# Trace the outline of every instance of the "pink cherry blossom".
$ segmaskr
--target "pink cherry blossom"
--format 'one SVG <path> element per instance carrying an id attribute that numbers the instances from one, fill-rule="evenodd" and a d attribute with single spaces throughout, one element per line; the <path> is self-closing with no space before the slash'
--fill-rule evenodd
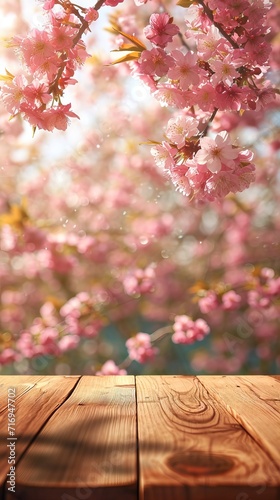
<path id="1" fill-rule="evenodd" d="M 77 29 L 61 25 L 63 26 L 53 26 L 51 31 L 50 34 L 50 38 L 51 42 L 55 48 L 55 50 L 61 52 L 69 50 L 72 47 L 73 43 L 73 38 L 77 33 Z"/>
<path id="2" fill-rule="evenodd" d="M 198 319 L 194 321 L 187 315 L 180 316 L 176 316 L 173 328 L 175 332 L 172 337 L 172 341 L 177 344 L 191 344 L 197 341 L 201 341 L 206 335 L 210 333 L 210 329 L 207 323 L 202 319 Z"/>
<path id="3" fill-rule="evenodd" d="M 105 2 L 105 6 L 106 5 L 113 7 L 114 7 L 123 2 L 123 0 L 106 0 Z"/>
<path id="4" fill-rule="evenodd" d="M 56 2 L 56 0 L 45 0 L 43 6 L 44 9 L 47 10 L 51 10 L 55 4 Z"/>
<path id="5" fill-rule="evenodd" d="M 141 55 L 138 61 L 139 63 L 139 70 L 140 72 L 152 75 L 156 75 L 160 77 L 166 75 L 169 69 L 174 63 L 173 59 L 165 53 L 163 49 L 159 48 L 154 48 L 150 50 L 144 50 Z"/>
<path id="6" fill-rule="evenodd" d="M 1 354 L 0 352 L 0 366 L 2 365 L 9 364 L 19 359 L 19 355 L 17 352 L 10 348 L 6 348 Z"/>
<path id="7" fill-rule="evenodd" d="M 19 75 L 14 77 L 12 81 L 10 81 L 4 85 L 3 85 L 1 90 L 2 94 L 2 98 L 8 112 L 14 114 L 18 112 L 20 108 L 21 103 L 24 102 L 24 90 L 26 89 L 28 82 L 24 75 Z"/>
<path id="8" fill-rule="evenodd" d="M 126 375 L 127 373 L 125 369 L 121 369 L 117 366 L 113 360 L 107 360 L 103 365 L 100 370 L 96 372 L 96 375 Z"/>
<path id="9" fill-rule="evenodd" d="M 229 53 L 223 60 L 216 59 L 211 62 L 211 69 L 215 72 L 211 79 L 214 84 L 216 84 L 222 81 L 227 85 L 231 85 L 234 81 L 234 80 L 240 76 L 238 72 L 234 68 L 239 66 L 239 62 L 235 62 Z"/>
<path id="10" fill-rule="evenodd" d="M 179 149 L 185 145 L 185 138 L 195 136 L 198 134 L 198 121 L 190 117 L 187 117 L 183 115 L 180 115 L 175 118 L 169 120 L 167 126 L 166 135 L 172 142 L 176 144 Z"/>
<path id="11" fill-rule="evenodd" d="M 59 350 L 63 353 L 73 349 L 76 349 L 80 341 L 80 339 L 78 335 L 64 335 L 58 342 L 58 346 Z"/>
<path id="12" fill-rule="evenodd" d="M 151 41 L 154 44 L 160 47 L 164 48 L 168 43 L 172 41 L 173 37 L 179 32 L 179 27 L 172 23 L 172 18 L 166 13 L 159 13 L 161 14 L 154 13 L 150 18 L 150 24 L 144 29 L 144 33 L 147 39 Z"/>
<path id="13" fill-rule="evenodd" d="M 269 297 L 264 293 L 262 293 L 261 289 L 260 291 L 254 290 L 250 290 L 248 293 L 248 303 L 251 307 L 258 308 L 266 308 L 270 307 L 271 303 L 271 301 Z"/>
<path id="14" fill-rule="evenodd" d="M 49 103 L 52 98 L 48 90 L 49 90 L 47 84 L 42 83 L 38 80 L 36 79 L 31 82 L 33 83 L 26 86 L 23 91 L 23 94 L 27 102 L 31 105 L 40 106 L 40 105 Z"/>
<path id="15" fill-rule="evenodd" d="M 53 55 L 54 49 L 52 44 L 52 40 L 50 35 L 47 31 L 43 31 L 35 29 L 30 32 L 29 36 L 23 39 L 19 40 L 20 48 L 22 52 L 25 59 L 26 64 L 31 66 L 30 67 L 33 71 L 47 59 Z"/>
<path id="16" fill-rule="evenodd" d="M 187 196 L 191 195 L 194 191 L 194 185 L 191 180 L 189 173 L 190 165 L 190 161 L 188 164 L 187 162 L 183 164 L 176 166 L 171 170 L 169 172 L 170 177 L 175 187 L 182 193 Z"/>
<path id="17" fill-rule="evenodd" d="M 92 338 L 97 336 L 104 324 L 104 320 L 98 314 L 94 307 L 94 301 L 87 292 L 80 292 L 75 296 L 68 300 L 60 309 L 60 314 L 64 320 L 64 321 L 67 326 L 68 333 L 75 336 L 75 335 Z"/>
<path id="18" fill-rule="evenodd" d="M 141 269 L 139 268 L 129 273 L 124 277 L 123 284 L 125 290 L 128 295 L 133 295 L 144 294 L 149 293 L 153 291 L 155 286 L 155 279 L 156 277 L 154 267 L 150 266 L 145 269 Z"/>
<path id="19" fill-rule="evenodd" d="M 207 60 L 210 57 L 214 55 L 218 46 L 222 39 L 218 29 L 215 26 L 211 26 L 209 30 L 205 33 L 197 35 L 197 50 L 199 55 L 203 56 L 203 58 Z"/>
<path id="20" fill-rule="evenodd" d="M 175 161 L 173 155 L 174 154 L 175 156 L 176 150 L 169 145 L 165 140 L 161 145 L 157 145 L 152 147 L 151 149 L 151 153 L 154 158 L 156 165 L 160 168 L 170 170 L 174 165 Z"/>
<path id="21" fill-rule="evenodd" d="M 129 338 L 126 342 L 126 347 L 127 347 L 130 359 L 134 360 L 140 363 L 145 363 L 153 359 L 158 352 L 158 348 L 151 345 L 150 335 L 146 333 L 139 332 L 133 337 Z"/>
<path id="22" fill-rule="evenodd" d="M 208 83 L 205 83 L 197 88 L 194 92 L 195 94 L 195 103 L 204 111 L 208 111 L 212 112 L 215 108 L 220 108 L 220 102 L 219 98 L 220 96 L 217 97 L 216 91 L 212 84 Z"/>
<path id="23" fill-rule="evenodd" d="M 206 164 L 208 169 L 212 172 L 216 173 L 220 171 L 223 163 L 231 167 L 233 164 L 232 160 L 236 159 L 239 153 L 238 149 L 233 147 L 226 132 L 222 132 L 213 139 L 209 137 L 203 137 L 200 142 L 201 149 L 197 152 L 196 157 L 197 162 L 202 165 Z"/>
<path id="24" fill-rule="evenodd" d="M 47 129 L 47 126 L 45 122 L 48 116 L 46 112 L 44 114 L 38 107 L 34 106 L 33 106 L 26 102 L 23 102 L 20 107 L 20 111 L 24 117 L 30 124 L 31 125 L 36 128 L 37 127 L 40 129 Z"/>
<path id="25" fill-rule="evenodd" d="M 268 280 L 267 285 L 267 290 L 268 294 L 277 296 L 280 292 L 280 278 L 277 278 L 275 279 L 272 278 Z"/>
<path id="26" fill-rule="evenodd" d="M 73 117 L 80 118 L 75 113 L 71 111 L 71 104 L 63 105 L 62 104 L 54 108 L 52 108 L 45 112 L 46 117 L 45 121 L 41 127 L 38 124 L 39 128 L 44 128 L 51 131 L 55 128 L 59 130 L 66 130 L 68 123 L 69 117 Z"/>
<path id="27" fill-rule="evenodd" d="M 222 298 L 223 308 L 227 310 L 233 310 L 239 307 L 240 306 L 241 298 L 234 290 L 231 290 L 223 294 Z"/>
<path id="28" fill-rule="evenodd" d="M 206 183 L 205 189 L 209 194 L 212 200 L 225 197 L 229 192 L 235 193 L 240 192 L 248 188 L 255 179 L 255 168 L 253 164 L 251 164 L 244 166 L 240 164 L 232 171 L 225 170 L 221 170 L 216 176 L 212 176 Z"/>
<path id="29" fill-rule="evenodd" d="M 174 66 L 168 72 L 168 77 L 173 80 L 178 80 L 182 90 L 187 90 L 190 85 L 195 85 L 199 84 L 200 80 L 197 63 L 197 56 L 193 52 L 189 52 L 185 54 L 178 50 L 174 50 L 171 54 L 173 58 L 174 62 Z"/>
<path id="30" fill-rule="evenodd" d="M 43 59 L 39 65 L 36 65 L 36 67 L 34 70 L 34 75 L 36 79 L 41 79 L 45 80 L 46 78 L 51 82 L 53 81 L 57 72 L 61 65 L 61 60 L 57 53 L 53 53 L 52 56 L 47 59 Z"/>
<path id="31" fill-rule="evenodd" d="M 216 95 L 215 97 L 217 105 L 220 110 L 229 110 L 238 111 L 242 108 L 245 109 L 252 106 L 252 102 L 257 99 L 253 92 L 248 91 L 247 89 L 241 88 L 235 84 L 232 84 L 231 86 L 220 84 L 216 88 Z"/>
<path id="32" fill-rule="evenodd" d="M 175 86 L 171 84 L 166 84 L 162 85 L 159 83 L 156 90 L 153 95 L 158 100 L 162 107 L 172 106 L 176 108 L 181 109 L 196 103 L 192 93 L 192 102 L 188 99 L 186 99 L 186 93 L 179 89 Z"/>
<path id="33" fill-rule="evenodd" d="M 58 335 L 58 331 L 54 327 L 50 327 L 48 326 L 41 331 L 40 336 L 40 343 L 43 347 L 44 351 L 44 353 L 48 353 L 52 354 L 53 353 L 57 353 L 58 349 L 57 344 Z"/>
<path id="34" fill-rule="evenodd" d="M 85 19 L 89 24 L 98 19 L 99 15 L 98 11 L 92 7 L 90 8 L 88 8 L 85 17 Z"/>
<path id="35" fill-rule="evenodd" d="M 255 64 L 262 65 L 266 64 L 268 59 L 271 52 L 271 47 L 267 42 L 263 40 L 263 37 L 259 37 L 257 36 L 251 35 L 250 39 L 247 42 L 245 46 L 246 54 L 247 52 L 247 57 L 250 57 L 257 62 Z"/>
<path id="36" fill-rule="evenodd" d="M 210 291 L 207 292 L 205 296 L 199 299 L 199 307 L 202 313 L 206 314 L 217 309 L 218 305 L 219 305 L 218 298 L 215 292 L 214 292 L 210 290 Z"/>

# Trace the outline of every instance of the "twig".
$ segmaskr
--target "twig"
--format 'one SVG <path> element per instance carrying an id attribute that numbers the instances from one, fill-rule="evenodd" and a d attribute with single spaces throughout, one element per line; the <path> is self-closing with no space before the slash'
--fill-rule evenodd
<path id="1" fill-rule="evenodd" d="M 227 34 L 222 25 L 214 20 L 214 18 L 213 14 L 211 10 L 204 2 L 204 0 L 197 0 L 198 2 L 203 8 L 205 12 L 208 17 L 212 22 L 214 25 L 220 32 L 229 42 L 235 49 L 239 49 L 239 45 L 235 42 L 229 34 Z"/>

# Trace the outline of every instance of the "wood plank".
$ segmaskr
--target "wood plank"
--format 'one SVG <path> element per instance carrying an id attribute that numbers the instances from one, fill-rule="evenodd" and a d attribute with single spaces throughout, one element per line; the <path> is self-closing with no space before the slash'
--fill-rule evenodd
<path id="1" fill-rule="evenodd" d="M 278 382 L 270 386 L 270 381 L 265 383 L 261 377 L 256 377 L 256 382 L 254 383 L 252 377 L 232 376 L 199 376 L 198 378 L 203 385 L 216 400 L 222 403 L 229 412 L 246 430 L 267 452 L 276 464 L 280 464 L 280 415 L 277 409 L 263 399 L 259 398 L 266 395 L 278 397 Z"/>
<path id="2" fill-rule="evenodd" d="M 17 406 L 20 396 L 32 389 L 36 383 L 42 379 L 42 376 L 9 375 L 1 376 L 0 377 L 0 414 L 6 411 L 5 416 L 8 412 L 8 389 L 15 388 L 15 396 L 16 404 Z M 6 447 L 7 443 L 8 432 L 7 425 L 7 416 L 5 428 L 1 429 L 0 438 L 0 442 L 2 450 L 2 454 L 4 449 L 7 453 L 8 448 Z M 0 481 L 0 500 L 4 500 L 4 483 Z M 9 471 L 9 464 L 7 464 L 7 460 L 9 456 L 9 452 L 6 456 L 6 466 L 8 465 L 7 471 Z M 0 454 L 0 467 L 2 466 L 1 459 L 1 451 Z M 4 429 L 5 429 L 5 433 L 3 434 Z"/>
<path id="3" fill-rule="evenodd" d="M 16 464 L 34 437 L 52 413 L 63 403 L 78 381 L 79 377 L 52 376 L 34 377 L 34 383 L 25 380 L 22 385 L 21 376 L 15 376 L 14 380 L 11 380 L 12 386 L 22 388 L 27 383 L 28 391 L 22 392 L 16 400 L 15 408 L 15 431 Z M 0 438 L 1 445 L 0 450 L 0 488 L 2 487 L 7 478 L 7 473 L 11 471 L 8 462 L 11 448 L 6 445 L 13 442 L 13 438 L 8 433 L 8 409 L 6 408 L 0 415 L 0 427 L 1 431 Z"/>
<path id="4" fill-rule="evenodd" d="M 138 424 L 140 484 L 140 500 L 216 500 L 223 498 L 230 500 L 260 499 L 260 492 L 265 490 L 265 500 L 278 500 L 278 486 L 280 482 L 280 472 L 271 459 L 215 398 L 211 397 L 197 378 L 182 376 L 137 376 L 136 381 Z"/>
<path id="5" fill-rule="evenodd" d="M 249 376 L 242 376 L 236 377 L 248 386 L 260 399 L 264 400 L 269 401 L 269 400 L 280 401 L 280 379 L 264 375 L 255 375 Z"/>
<path id="6" fill-rule="evenodd" d="M 81 498 L 99 500 L 137 500 L 137 455 L 135 382 L 133 376 L 107 376 L 103 377 L 83 376 L 70 397 L 49 420 L 30 447 L 17 468 L 17 494 L 7 495 L 7 500 L 23 499 L 34 500 L 73 500 Z"/>
<path id="7" fill-rule="evenodd" d="M 37 382 L 42 379 L 42 376 L 29 376 L 14 375 L 10 376 L 0 376 L 0 413 L 7 408 L 8 390 L 11 387 L 16 387 L 16 398 L 21 397 L 19 396 L 31 389 L 35 384 Z"/>
<path id="8" fill-rule="evenodd" d="M 278 412 L 280 417 L 280 380 L 268 376 L 260 375 L 254 375 L 252 376 L 242 376 L 241 378 L 243 383 L 260 399 L 271 406 Z"/>

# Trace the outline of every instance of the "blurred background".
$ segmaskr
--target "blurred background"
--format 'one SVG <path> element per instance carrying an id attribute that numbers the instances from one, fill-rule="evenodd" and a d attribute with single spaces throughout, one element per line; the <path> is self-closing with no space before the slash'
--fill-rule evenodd
<path id="1" fill-rule="evenodd" d="M 179 193 L 156 165 L 150 153 L 149 140 L 162 142 L 162 125 L 171 117 L 171 110 L 160 106 L 141 83 L 131 77 L 127 65 L 112 65 L 110 34 L 103 29 L 109 25 L 110 8 L 104 8 L 99 30 L 89 33 L 87 40 L 90 57 L 78 74 L 79 83 L 65 95 L 65 103 L 70 102 L 81 120 L 73 119 L 67 132 L 48 132 L 37 130 L 33 138 L 31 128 L 16 117 L 11 122 L 4 108 L 0 108 L 0 357 L 1 374 L 94 374 L 109 360 L 132 374 L 245 373 L 278 373 L 280 366 L 280 296 L 279 129 L 280 123 L 279 100 L 261 111 L 218 115 L 213 124 L 214 131 L 228 130 L 235 141 L 254 150 L 257 178 L 251 188 L 236 195 L 229 195 L 218 203 L 198 204 Z M 1 75 L 7 69 L 15 75 L 19 64 L 13 50 L 5 48 L 5 38 L 26 32 L 31 24 L 41 30 L 45 21 L 37 2 L 10 0 L 0 7 L 1 49 Z M 177 315 L 204 319 L 210 327 L 210 334 L 203 340 L 187 345 L 172 343 L 172 326 Z M 126 340 L 141 332 L 152 333 L 159 330 L 158 341 L 152 342 L 159 350 L 155 357 L 145 363 L 127 360 Z M 270 18 L 273 44 L 271 80 L 279 84 L 279 10 L 276 2 Z M 147 5 L 143 11 L 139 32 L 147 23 L 152 7 Z M 120 7 L 130 14 L 133 26 L 135 8 L 127 2 Z M 170 334 L 159 334 L 165 326 L 170 326 Z"/>

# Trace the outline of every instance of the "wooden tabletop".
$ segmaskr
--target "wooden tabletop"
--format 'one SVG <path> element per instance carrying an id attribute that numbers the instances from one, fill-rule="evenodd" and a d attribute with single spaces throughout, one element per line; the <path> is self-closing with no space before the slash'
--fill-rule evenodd
<path id="1" fill-rule="evenodd" d="M 280 500 L 280 376 L 177 376 L 0 376 L 0 500 L 228 500 Z"/>

